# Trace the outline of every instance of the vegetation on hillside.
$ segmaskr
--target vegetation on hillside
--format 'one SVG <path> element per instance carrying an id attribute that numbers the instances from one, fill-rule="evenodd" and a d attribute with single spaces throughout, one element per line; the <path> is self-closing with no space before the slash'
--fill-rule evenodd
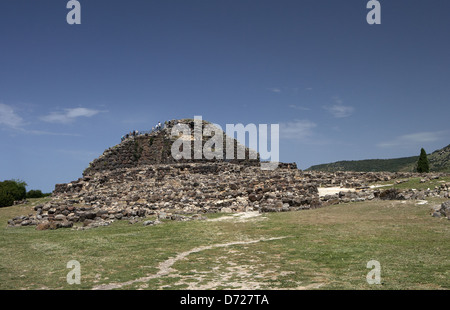
<path id="1" fill-rule="evenodd" d="M 450 145 L 449 145 L 444 148 L 433 152 L 432 154 L 428 155 L 428 159 L 430 164 L 430 171 L 450 172 Z"/>
<path id="2" fill-rule="evenodd" d="M 332 163 L 311 166 L 311 167 L 306 170 L 333 172 L 340 171 L 380 172 L 378 171 L 397 172 L 416 172 L 419 156 L 412 156 L 408 157 L 389 159 L 373 159 L 349 161 L 340 161 Z M 450 172 L 450 145 L 447 146 L 428 155 L 427 156 L 429 163 L 429 172 Z"/>
<path id="3" fill-rule="evenodd" d="M 40 190 L 31 190 L 27 192 L 26 197 L 27 199 L 32 198 L 40 198 L 47 197 L 51 195 L 51 193 L 42 193 L 42 191 Z"/>
<path id="4" fill-rule="evenodd" d="M 418 156 L 411 156 L 413 157 L 408 157 L 392 159 L 371 159 L 365 160 L 345 161 L 341 161 L 333 163 L 317 165 L 311 167 L 306 170 L 324 171 L 328 172 L 343 171 L 350 171 L 373 172 L 384 171 L 393 172 L 402 171 L 408 166 L 412 164 L 416 164 L 418 160 Z"/>

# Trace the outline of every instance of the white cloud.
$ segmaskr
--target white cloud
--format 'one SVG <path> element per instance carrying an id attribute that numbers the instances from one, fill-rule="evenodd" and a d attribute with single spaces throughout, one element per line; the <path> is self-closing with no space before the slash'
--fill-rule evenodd
<path id="1" fill-rule="evenodd" d="M 336 118 L 343 118 L 351 116 L 354 112 L 355 111 L 354 107 L 350 106 L 347 106 L 343 105 L 343 100 L 336 96 L 332 98 L 335 102 L 335 104 L 331 106 L 325 106 L 324 109 L 328 111 L 330 113 Z"/>
<path id="2" fill-rule="evenodd" d="M 350 106 L 346 106 L 339 104 L 338 104 L 324 108 L 336 118 L 344 118 L 349 116 L 353 114 L 354 110 L 354 108 Z"/>
<path id="3" fill-rule="evenodd" d="M 24 122 L 22 118 L 14 112 L 13 108 L 8 105 L 0 103 L 0 125 L 4 125 L 10 128 L 17 129 L 23 126 Z"/>
<path id="4" fill-rule="evenodd" d="M 80 136 L 79 134 L 67 133 L 60 132 L 56 132 L 37 130 L 24 130 L 26 129 L 22 130 L 23 133 L 37 135 L 41 135 L 60 136 L 69 136 L 76 137 Z"/>
<path id="5" fill-rule="evenodd" d="M 3 125 L 7 127 L 8 129 L 13 130 L 15 134 L 19 133 L 21 134 L 34 135 L 38 135 L 38 136 L 42 135 L 63 136 L 80 136 L 77 134 L 67 133 L 28 129 L 27 126 L 29 123 L 24 121 L 24 120 L 21 116 L 17 115 L 12 107 L 8 105 L 0 103 L 0 126 Z M 77 115 L 81 113 L 81 111 L 73 111 L 76 113 L 72 115 Z"/>
<path id="6" fill-rule="evenodd" d="M 81 117 L 91 117 L 103 111 L 97 110 L 96 110 L 84 108 L 74 108 L 70 109 L 65 109 L 65 112 L 52 112 L 48 115 L 41 117 L 41 120 L 52 123 L 60 123 L 65 124 L 73 122 L 76 118 Z"/>
<path id="7" fill-rule="evenodd" d="M 71 118 L 82 117 L 91 117 L 101 112 L 97 110 L 95 110 L 84 108 L 75 108 L 73 109 L 68 109 L 67 112 L 67 117 Z"/>
<path id="8" fill-rule="evenodd" d="M 313 132 L 312 131 L 313 127 L 314 128 L 318 126 L 313 122 L 308 120 L 296 120 L 292 122 L 280 123 L 280 137 L 287 139 L 298 139 L 300 140 L 305 139 L 311 136 Z"/>
<path id="9" fill-rule="evenodd" d="M 437 131 L 433 132 L 421 132 L 410 134 L 399 136 L 393 140 L 384 142 L 377 144 L 378 147 L 386 148 L 390 147 L 407 146 L 413 146 L 419 144 L 423 144 L 437 141 L 445 139 L 448 135 L 448 131 Z"/>
<path id="10" fill-rule="evenodd" d="M 269 91 L 276 93 L 280 93 L 281 91 L 281 89 L 279 88 L 268 88 Z"/>
<path id="11" fill-rule="evenodd" d="M 291 104 L 290 106 L 289 104 L 289 108 L 291 108 L 296 110 L 307 111 L 311 110 L 311 109 L 306 107 L 294 105 L 295 104 Z"/>

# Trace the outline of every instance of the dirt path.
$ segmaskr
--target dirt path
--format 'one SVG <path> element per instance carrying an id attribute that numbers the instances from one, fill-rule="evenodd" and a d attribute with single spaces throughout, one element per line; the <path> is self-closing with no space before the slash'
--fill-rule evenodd
<path id="1" fill-rule="evenodd" d="M 230 215 L 225 216 L 213 219 L 209 219 L 208 221 L 223 221 L 232 220 L 238 222 L 246 222 L 257 219 L 268 219 L 265 217 L 261 217 L 262 213 L 258 211 L 250 211 L 248 212 L 241 212 Z"/>
<path id="2" fill-rule="evenodd" d="M 326 187 L 328 188 L 318 188 L 319 196 L 322 197 L 328 195 L 332 195 L 337 194 L 342 191 L 343 192 L 355 191 L 355 189 L 353 188 L 332 187 Z"/>
<path id="3" fill-rule="evenodd" d="M 115 283 L 100 285 L 93 287 L 93 290 L 108 290 L 117 289 L 140 282 L 146 282 L 152 279 L 157 278 L 168 275 L 174 271 L 171 267 L 178 261 L 183 259 L 190 255 L 190 254 L 212 249 L 215 248 L 226 247 L 236 245 L 244 245 L 267 241 L 277 240 L 286 238 L 288 237 L 277 237 L 273 238 L 261 239 L 246 241 L 240 241 L 220 244 L 216 244 L 212 245 L 199 247 L 180 253 L 176 256 L 174 258 L 170 258 L 163 262 L 159 264 L 158 268 L 159 270 L 156 274 L 143 277 L 125 282 L 119 283 Z"/>

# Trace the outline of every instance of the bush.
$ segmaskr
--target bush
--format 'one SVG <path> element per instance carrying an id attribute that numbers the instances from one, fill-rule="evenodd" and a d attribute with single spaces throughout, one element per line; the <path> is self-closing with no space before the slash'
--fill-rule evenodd
<path id="1" fill-rule="evenodd" d="M 27 198 L 41 198 L 46 196 L 42 193 L 42 191 L 41 190 L 31 190 L 27 192 L 26 197 Z"/>
<path id="2" fill-rule="evenodd" d="M 22 200 L 26 198 L 26 183 L 21 181 L 13 180 L 6 180 L 0 183 L 0 207 L 11 206 L 15 200 L 16 201 Z"/>
<path id="3" fill-rule="evenodd" d="M 12 206 L 10 205 L 12 205 L 14 201 L 14 197 L 10 194 L 2 190 L 1 192 L 0 190 L 0 207 Z"/>

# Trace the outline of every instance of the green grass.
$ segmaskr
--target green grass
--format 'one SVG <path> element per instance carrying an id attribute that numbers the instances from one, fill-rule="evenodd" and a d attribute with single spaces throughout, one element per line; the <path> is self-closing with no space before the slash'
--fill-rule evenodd
<path id="1" fill-rule="evenodd" d="M 300 289 L 304 288 L 337 289 L 450 289 L 450 221 L 431 217 L 429 213 L 430 205 L 415 205 L 414 201 L 373 201 L 367 202 L 344 204 L 306 211 L 267 214 L 244 223 L 231 220 L 215 221 L 166 222 L 161 225 L 145 227 L 139 224 L 130 225 L 127 221 L 118 221 L 110 226 L 82 231 L 63 229 L 52 231 L 36 231 L 34 227 L 6 228 L 6 221 L 16 215 L 32 213 L 32 206 L 19 206 L 0 209 L 0 275 L 0 289 L 90 289 L 97 285 L 128 281 L 156 274 L 160 263 L 179 254 L 197 247 L 247 240 L 258 240 L 263 238 L 286 237 L 276 240 L 219 247 L 193 253 L 174 263 L 169 274 L 124 286 L 123 289 L 186 289 L 193 288 L 216 289 Z M 369 285 L 366 281 L 367 270 L 366 265 L 369 260 L 378 260 L 381 265 L 382 285 Z M 67 263 L 71 260 L 78 260 L 81 265 L 81 284 L 71 286 L 66 283 Z M 441 200 L 435 200 L 429 204 L 438 204 Z"/>

